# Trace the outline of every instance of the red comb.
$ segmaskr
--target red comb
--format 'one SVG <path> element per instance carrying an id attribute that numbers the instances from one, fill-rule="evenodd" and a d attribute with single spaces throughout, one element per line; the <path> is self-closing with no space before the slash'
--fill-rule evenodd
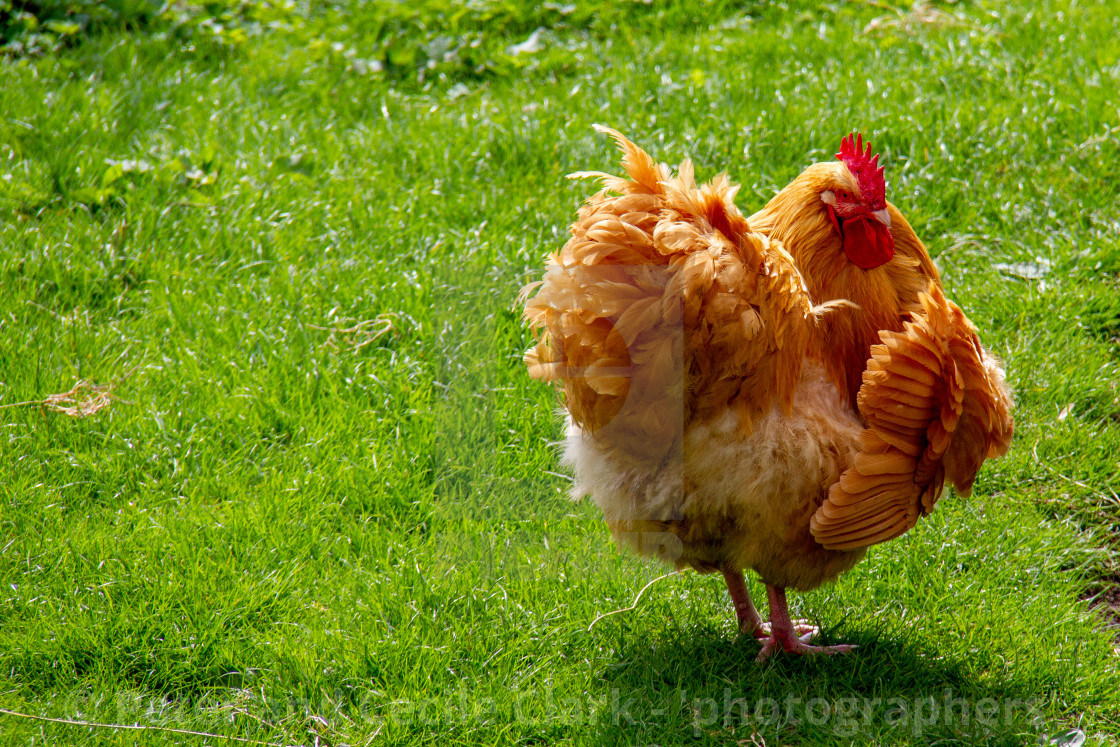
<path id="1" fill-rule="evenodd" d="M 864 152 L 862 134 L 852 133 L 843 139 L 837 158 L 846 164 L 858 181 L 863 199 L 875 210 L 885 208 L 885 188 L 884 169 L 878 166 L 878 154 L 871 156 L 871 145 L 869 142 Z"/>

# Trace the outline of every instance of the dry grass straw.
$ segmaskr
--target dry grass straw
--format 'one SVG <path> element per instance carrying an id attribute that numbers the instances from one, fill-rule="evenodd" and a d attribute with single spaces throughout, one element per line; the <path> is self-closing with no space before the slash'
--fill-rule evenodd
<path id="1" fill-rule="evenodd" d="M 120 401 L 112 392 L 114 384 L 98 384 L 80 379 L 71 389 L 65 392 L 49 395 L 46 399 L 0 405 L 0 409 L 5 408 L 28 406 L 38 406 L 47 411 L 57 412 L 70 417 L 83 418 L 92 416 L 106 409 L 114 401 Z"/>

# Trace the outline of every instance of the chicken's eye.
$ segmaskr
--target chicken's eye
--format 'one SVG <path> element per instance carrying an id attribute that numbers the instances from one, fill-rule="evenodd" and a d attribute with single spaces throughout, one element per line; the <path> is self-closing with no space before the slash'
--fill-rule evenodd
<path id="1" fill-rule="evenodd" d="M 841 191 L 840 194 L 841 199 L 845 201 L 849 201 L 850 197 L 849 193 L 845 191 Z"/>

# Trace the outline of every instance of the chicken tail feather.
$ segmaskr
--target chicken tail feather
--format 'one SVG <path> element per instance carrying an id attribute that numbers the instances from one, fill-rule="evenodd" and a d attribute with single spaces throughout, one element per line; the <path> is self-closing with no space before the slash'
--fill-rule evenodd
<path id="1" fill-rule="evenodd" d="M 622 151 L 623 176 L 580 173 L 600 180 L 606 188 L 586 201 L 563 249 L 551 257 L 543 281 L 522 289 L 526 317 L 538 338 L 524 359 L 532 377 L 557 384 L 574 423 L 631 461 L 654 463 L 679 444 L 685 424 L 733 409 L 742 412 L 744 425 L 777 403 L 788 411 L 813 330 L 813 315 L 841 306 L 836 302 L 814 308 L 795 264 L 779 243 L 753 232 L 733 201 L 737 187 L 723 174 L 699 186 L 690 162 L 684 161 L 676 175 L 614 129 L 595 127 L 615 140 Z"/>

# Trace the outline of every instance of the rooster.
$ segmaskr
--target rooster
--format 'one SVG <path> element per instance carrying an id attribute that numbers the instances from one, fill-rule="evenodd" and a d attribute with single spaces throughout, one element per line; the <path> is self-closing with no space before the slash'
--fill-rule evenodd
<path id="1" fill-rule="evenodd" d="M 573 497 L 592 496 L 619 541 L 682 567 L 723 574 L 742 630 L 761 642 L 760 662 L 778 651 L 799 654 L 847 652 L 853 646 L 811 646 L 816 627 L 790 618 L 785 589 L 810 590 L 853 568 L 870 546 L 899 536 L 932 510 L 947 482 L 967 496 L 983 460 L 1007 453 L 1012 433 L 1011 402 L 1000 363 L 980 344 L 975 327 L 943 293 L 937 269 L 905 218 L 885 198 L 884 170 L 857 134 L 844 138 L 836 161 L 811 165 L 757 213 L 746 219 L 733 202 L 737 189 L 724 174 L 699 187 L 688 159 L 675 175 L 616 131 L 597 126 L 620 144 L 626 177 L 581 172 L 604 186 L 582 206 L 565 247 L 550 257 L 543 280 L 526 286 L 520 295 L 535 339 L 525 358 L 531 377 L 558 385 L 568 414 L 563 460 L 574 470 Z M 763 621 L 745 585 L 745 569 L 756 571 L 767 588 L 770 621 Z"/>

